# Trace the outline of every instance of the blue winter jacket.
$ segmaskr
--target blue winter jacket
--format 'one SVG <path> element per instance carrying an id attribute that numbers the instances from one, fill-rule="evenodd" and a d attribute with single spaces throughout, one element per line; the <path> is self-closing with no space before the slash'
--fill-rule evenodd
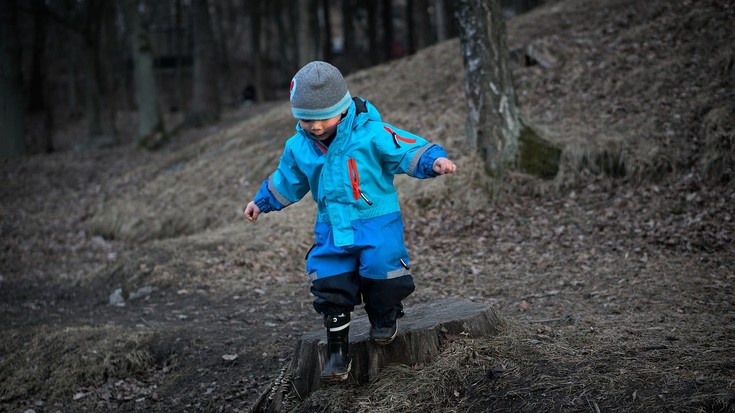
<path id="1" fill-rule="evenodd" d="M 296 134 L 287 140 L 278 167 L 269 178 L 265 180 L 255 198 L 255 203 L 263 213 L 281 209 L 298 201 L 310 191 L 318 206 L 317 223 L 327 223 L 332 226 L 335 246 L 348 246 L 354 244 L 353 221 L 374 218 L 400 211 L 397 192 L 393 182 L 395 174 L 404 173 L 420 179 L 437 176 L 431 167 L 438 157 L 447 157 L 443 148 L 420 137 L 383 122 L 377 109 L 366 100 L 355 97 L 346 115 L 339 124 L 333 141 L 328 147 L 298 125 Z"/>

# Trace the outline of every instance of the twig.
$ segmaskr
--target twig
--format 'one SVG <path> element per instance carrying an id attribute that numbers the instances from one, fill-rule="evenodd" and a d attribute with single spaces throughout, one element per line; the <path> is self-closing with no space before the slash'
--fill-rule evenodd
<path id="1" fill-rule="evenodd" d="M 596 402 L 592 401 L 589 400 L 585 394 L 585 399 L 587 400 L 588 404 L 588 405 L 593 412 L 594 413 L 601 413 L 599 407 Z"/>
<path id="2" fill-rule="evenodd" d="M 555 319 L 550 319 L 532 320 L 528 320 L 529 323 L 544 323 L 559 322 L 563 320 L 564 319 L 558 318 L 553 318 Z"/>

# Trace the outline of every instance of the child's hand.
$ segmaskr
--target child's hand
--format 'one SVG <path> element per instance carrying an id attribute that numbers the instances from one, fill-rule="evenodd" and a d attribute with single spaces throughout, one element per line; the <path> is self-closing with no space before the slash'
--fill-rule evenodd
<path id="1" fill-rule="evenodd" d="M 455 164 L 447 158 L 441 157 L 435 160 L 432 167 L 433 171 L 439 175 L 455 173 L 457 168 Z"/>
<path id="2" fill-rule="evenodd" d="M 259 215 L 260 215 L 261 211 L 257 205 L 252 201 L 248 203 L 244 212 L 245 217 L 252 223 L 256 222 Z"/>

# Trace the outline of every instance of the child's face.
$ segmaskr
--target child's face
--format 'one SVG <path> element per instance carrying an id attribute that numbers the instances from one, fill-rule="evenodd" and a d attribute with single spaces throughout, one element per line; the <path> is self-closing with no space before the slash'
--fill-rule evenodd
<path id="1" fill-rule="evenodd" d="M 299 119 L 300 126 L 305 130 L 313 134 L 318 140 L 325 140 L 333 134 L 337 127 L 341 119 L 341 115 L 339 115 L 328 119 L 318 120 Z"/>

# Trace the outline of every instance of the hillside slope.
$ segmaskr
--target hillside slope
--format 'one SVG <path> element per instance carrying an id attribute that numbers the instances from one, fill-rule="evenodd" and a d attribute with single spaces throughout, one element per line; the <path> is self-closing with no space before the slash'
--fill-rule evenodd
<path id="1" fill-rule="evenodd" d="M 295 412 L 506 411 L 725 412 L 735 410 L 735 302 L 731 291 L 735 283 L 734 86 L 735 5 L 725 0 L 686 1 L 558 0 L 508 22 L 510 48 L 541 53 L 552 65 L 520 64 L 514 69 L 521 109 L 527 121 L 547 137 L 565 145 L 563 173 L 553 182 L 541 183 L 517 174 L 501 186 L 487 177 L 464 141 L 465 108 L 461 57 L 456 39 L 434 46 L 413 56 L 352 74 L 347 80 L 352 93 L 372 100 L 387 120 L 444 145 L 460 167 L 458 175 L 427 181 L 398 179 L 417 290 L 405 305 L 455 296 L 492 304 L 505 319 L 507 329 L 492 339 L 456 337 L 436 362 L 425 366 L 393 366 L 369 386 L 334 386 L 294 405 Z M 313 311 L 302 259 L 311 242 L 315 206 L 309 199 L 248 225 L 241 216 L 242 208 L 276 164 L 283 143 L 295 127 L 286 102 L 233 111 L 220 126 L 192 132 L 201 136 L 152 154 L 127 146 L 80 153 L 63 153 L 2 162 L 0 271 L 0 411 L 246 411 L 279 374 L 301 333 L 322 327 L 319 315 Z M 110 297 L 119 288 L 121 300 L 110 306 Z"/>

